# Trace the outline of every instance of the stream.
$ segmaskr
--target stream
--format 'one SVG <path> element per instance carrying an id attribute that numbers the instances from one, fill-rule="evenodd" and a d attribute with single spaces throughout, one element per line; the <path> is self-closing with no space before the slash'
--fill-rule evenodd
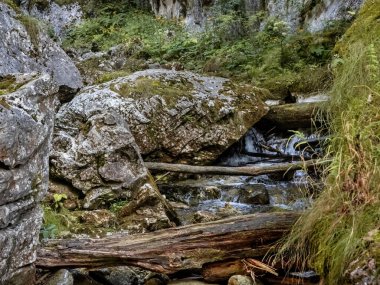
<path id="1" fill-rule="evenodd" d="M 280 211 L 302 211 L 309 207 L 313 196 L 320 186 L 316 181 L 314 173 L 308 173 L 302 169 L 279 174 L 263 175 L 254 177 L 242 176 L 224 176 L 210 175 L 198 177 L 191 177 L 172 182 L 157 182 L 160 190 L 172 204 L 176 210 L 183 224 L 211 221 L 232 216 L 261 212 Z M 311 133 L 309 129 L 295 132 L 285 132 L 277 133 L 271 132 L 267 134 L 253 127 L 240 141 L 228 149 L 218 160 L 215 164 L 223 166 L 269 165 L 282 162 L 300 159 L 300 157 L 311 158 L 321 152 L 317 135 Z"/>

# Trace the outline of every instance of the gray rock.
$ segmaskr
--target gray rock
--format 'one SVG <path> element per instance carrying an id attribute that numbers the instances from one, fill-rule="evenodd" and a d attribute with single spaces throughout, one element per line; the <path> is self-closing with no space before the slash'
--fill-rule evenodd
<path id="1" fill-rule="evenodd" d="M 57 178 L 66 180 L 85 195 L 83 203 L 84 208 L 93 209 L 121 198 L 131 200 L 130 205 L 122 212 L 125 219 L 124 226 L 132 231 L 145 229 L 152 230 L 170 225 L 171 218 L 166 214 L 171 207 L 164 200 L 149 177 L 141 156 L 140 151 L 149 159 L 198 163 L 210 162 L 245 133 L 247 129 L 264 115 L 268 111 L 255 93 L 260 93 L 259 89 L 243 86 L 235 86 L 226 79 L 213 77 L 204 77 L 188 72 L 178 72 L 166 70 L 146 70 L 99 85 L 86 88 L 70 102 L 62 106 L 57 115 L 51 155 L 51 175 Z M 244 89 L 241 93 L 236 92 L 238 88 Z M 126 225 L 132 223 L 132 228 Z"/>
<path id="2" fill-rule="evenodd" d="M 138 110 L 134 111 L 128 102 L 110 90 L 102 90 L 93 94 L 89 92 L 81 94 L 72 101 L 61 108 L 57 115 L 56 126 L 52 144 L 51 161 L 51 176 L 65 180 L 85 195 L 82 203 L 84 208 L 93 209 L 106 206 L 118 199 L 124 199 L 130 201 L 122 212 L 120 222 L 123 228 L 133 232 L 138 232 L 162 228 L 174 225 L 172 221 L 175 217 L 175 213 L 158 191 L 154 183 L 151 179 L 141 157 L 139 148 L 136 143 L 133 135 L 125 118 L 127 114 L 133 113 L 138 114 Z"/>
<path id="3" fill-rule="evenodd" d="M 160 69 L 158 70 L 146 70 L 99 85 L 86 88 L 71 102 L 61 108 L 58 114 L 58 132 L 62 129 L 77 133 L 82 121 L 94 125 L 87 118 L 97 116 L 102 117 L 107 113 L 117 118 L 118 115 L 126 121 L 135 140 L 142 154 L 146 160 L 200 164 L 210 163 L 214 160 L 233 143 L 239 139 L 246 131 L 266 113 L 267 109 L 259 98 L 262 90 L 249 86 L 242 86 L 234 84 L 226 79 L 215 77 L 205 77 L 192 73 Z M 70 138 L 60 135 L 68 146 Z M 89 124 L 90 130 L 87 136 L 93 135 Z M 117 123 L 118 128 L 126 128 Z"/>
<path id="4" fill-rule="evenodd" d="M 49 24 L 53 30 L 55 35 L 60 42 L 64 36 L 65 36 L 69 27 L 75 25 L 79 24 L 82 20 L 83 14 L 81 7 L 78 3 L 73 3 L 65 5 L 60 5 L 54 2 L 50 2 L 46 7 L 40 7 L 37 5 L 33 5 L 29 11 L 30 15 Z"/>
<path id="5" fill-rule="evenodd" d="M 29 73 L 33 71 L 46 72 L 51 73 L 55 82 L 60 86 L 62 92 L 74 92 L 83 86 L 80 74 L 74 64 L 57 43 L 53 42 L 46 34 L 42 33 L 38 23 L 29 16 L 25 15 L 20 11 L 14 10 L 4 3 L 0 1 L 0 37 L 2 40 L 0 42 L 0 76 L 5 74 L 16 73 Z"/>
<path id="6" fill-rule="evenodd" d="M 113 268 L 107 268 L 95 270 L 91 270 L 89 273 L 90 276 L 98 281 L 103 282 L 106 284 L 119 285 L 137 285 L 141 284 L 145 276 L 141 276 L 141 270 L 136 270 L 131 267 L 115 267 Z M 143 274 L 146 275 L 147 273 Z"/>
<path id="7" fill-rule="evenodd" d="M 317 32 L 322 30 L 328 26 L 332 21 L 352 19 L 353 15 L 360 7 L 364 1 L 362 0 L 351 0 L 343 1 L 333 0 L 315 1 L 295 0 L 291 1 L 285 0 L 270 0 L 266 1 L 248 0 L 243 0 L 240 8 L 251 15 L 260 12 L 265 11 L 270 19 L 275 19 L 278 21 L 283 21 L 293 33 L 300 29 L 305 29 L 311 32 Z M 194 0 L 179 1 L 167 0 L 151 0 L 152 10 L 156 15 L 170 19 L 183 19 L 191 31 L 203 30 L 212 13 L 210 12 L 210 8 L 216 5 L 220 5 L 218 1 Z"/>
<path id="8" fill-rule="evenodd" d="M 46 285 L 73 285 L 74 283 L 74 279 L 72 275 L 68 270 L 64 269 L 60 269 L 49 278 L 45 284 Z"/>
<path id="9" fill-rule="evenodd" d="M 51 174 L 56 177 L 69 181 L 75 188 L 82 191 L 86 196 L 84 208 L 95 207 L 94 200 L 108 195 L 108 201 L 117 198 L 131 198 L 132 190 L 139 187 L 146 181 L 148 173 L 144 165 L 137 146 L 126 122 L 113 108 L 124 105 L 122 101 L 115 96 L 103 94 L 109 100 L 99 100 L 98 96 L 84 98 L 78 102 L 77 98 L 72 102 L 64 106 L 57 114 L 57 122 L 52 146 L 51 161 L 52 165 Z"/>
<path id="10" fill-rule="evenodd" d="M 168 285 L 219 285 L 217 284 L 213 284 L 202 281 L 194 280 L 176 280 L 168 283 Z"/>
<path id="11" fill-rule="evenodd" d="M 34 271 L 32 264 L 36 258 L 36 250 L 42 219 L 42 213 L 39 204 L 48 189 L 48 162 L 49 146 L 54 123 L 55 95 L 59 90 L 48 75 L 43 75 L 37 78 L 28 75 L 20 77 L 32 80 L 13 93 L 5 94 L 0 97 L 0 284 L 27 284 Z M 17 78 L 21 76 L 13 76 L 9 78 Z"/>
<path id="12" fill-rule="evenodd" d="M 36 260 L 36 252 L 38 241 L 38 236 L 42 220 L 42 210 L 37 206 L 29 211 L 21 217 L 16 225 L 0 230 L 0 284 L 27 284 L 31 277 L 32 276 L 22 273 L 26 271 L 31 272 L 32 270 L 29 266 Z"/>
<path id="13" fill-rule="evenodd" d="M 238 198 L 238 202 L 243 203 L 249 204 L 264 205 L 269 204 L 269 197 L 268 192 L 264 184 L 253 184 L 249 185 L 241 185 L 243 186 L 239 189 L 240 194 Z"/>
<path id="14" fill-rule="evenodd" d="M 231 276 L 228 281 L 228 285 L 258 285 L 258 283 L 254 282 L 251 277 L 242 275 L 233 275 L 235 276 Z"/>

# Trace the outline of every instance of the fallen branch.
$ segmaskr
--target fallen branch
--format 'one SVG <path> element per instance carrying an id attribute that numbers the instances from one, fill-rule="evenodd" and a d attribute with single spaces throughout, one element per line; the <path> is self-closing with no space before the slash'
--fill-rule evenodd
<path id="1" fill-rule="evenodd" d="M 208 166 L 198 166 L 179 164 L 162 163 L 150 162 L 145 162 L 145 164 L 149 170 L 177 172 L 185 173 L 198 174 L 230 175 L 239 175 L 254 176 L 282 172 L 286 172 L 292 170 L 296 170 L 306 168 L 310 168 L 319 163 L 317 160 L 309 160 L 307 161 L 289 162 L 250 166 L 236 167 Z"/>
<path id="2" fill-rule="evenodd" d="M 236 259 L 262 257 L 270 250 L 273 244 L 287 233 L 292 225 L 300 217 L 298 213 L 279 212 L 281 213 L 265 213 L 240 216 L 212 222 L 167 229 L 145 234 L 138 235 L 116 234 L 107 238 L 95 239 L 53 240 L 46 243 L 39 250 L 36 265 L 43 268 L 92 267 L 103 267 L 119 265 L 128 265 L 141 267 L 153 271 L 169 274 L 188 269 L 201 269 L 203 264 L 232 258 Z"/>

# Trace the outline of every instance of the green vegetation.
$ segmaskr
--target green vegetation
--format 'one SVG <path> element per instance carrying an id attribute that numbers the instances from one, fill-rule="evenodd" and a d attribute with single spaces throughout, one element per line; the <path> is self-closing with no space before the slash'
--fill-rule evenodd
<path id="1" fill-rule="evenodd" d="M 6 75 L 4 76 L 0 76 L 0 96 L 2 95 L 11 93 L 15 91 L 25 84 L 25 82 L 17 82 L 16 78 L 14 76 L 10 75 Z"/>
<path id="2" fill-rule="evenodd" d="M 32 44 L 34 48 L 34 52 L 38 55 L 39 43 L 39 33 L 40 33 L 38 20 L 30 16 L 22 14 L 19 14 L 17 18 L 24 26 L 30 38 Z"/>
<path id="3" fill-rule="evenodd" d="M 59 237 L 68 232 L 71 227 L 75 221 L 69 211 L 63 207 L 58 210 L 53 209 L 48 206 L 44 206 L 43 226 L 41 230 L 41 234 L 43 238 L 54 238 Z"/>
<path id="4" fill-rule="evenodd" d="M 158 95 L 165 99 L 166 103 L 170 106 L 175 104 L 178 99 L 178 95 L 185 96 L 191 96 L 193 88 L 193 84 L 183 77 L 180 81 L 174 80 L 169 80 L 161 78 L 150 78 L 143 77 L 136 79 L 133 83 L 115 84 L 111 85 L 111 89 L 116 92 L 123 96 L 132 98 L 137 99 L 144 98 L 148 98 L 153 96 Z"/>
<path id="5" fill-rule="evenodd" d="M 131 201 L 128 200 L 120 200 L 113 202 L 110 206 L 110 211 L 116 214 L 118 214 L 120 210 L 122 210 L 124 207 L 125 206 Z"/>
<path id="6" fill-rule="evenodd" d="M 262 13 L 251 16 L 246 15 L 237 2 L 233 5 L 227 1 L 222 1 L 221 7 L 217 6 L 214 12 L 215 16 L 204 32 L 196 34 L 190 33 L 178 22 L 155 18 L 150 14 L 132 9 L 127 5 L 109 3 L 98 6 L 95 10 L 95 17 L 88 18 L 80 25 L 71 30 L 64 42 L 65 48 L 73 48 L 81 50 L 104 51 L 115 45 L 124 45 L 127 58 L 147 60 L 163 64 L 172 63 L 180 63 L 185 69 L 228 77 L 268 88 L 279 96 L 283 96 L 289 88 L 295 91 L 303 92 L 314 91 L 327 88 L 332 80 L 326 65 L 331 58 L 331 51 L 336 41 L 346 28 L 347 22 L 334 22 L 323 32 L 312 35 L 306 32 L 300 31 L 296 34 L 290 34 L 285 23 L 275 19 L 269 19 Z M 264 17 L 266 21 L 265 29 L 259 30 L 259 23 Z"/>
<path id="7" fill-rule="evenodd" d="M 326 108 L 328 120 L 327 124 L 330 130 L 332 139 L 328 142 L 326 159 L 332 160 L 325 173 L 325 189 L 313 206 L 296 224 L 282 249 L 282 253 L 293 257 L 290 263 L 295 264 L 301 264 L 303 268 L 315 268 L 325 279 L 325 284 L 343 284 L 344 274 L 350 263 L 362 255 L 367 248 L 368 243 L 365 239 L 369 232 L 380 228 L 380 78 L 380 66 L 379 62 L 380 54 L 380 24 L 378 20 L 380 16 L 380 0 L 369 0 L 365 4 L 355 22 L 342 40 L 337 44 L 336 49 L 339 53 L 332 62 L 335 77 L 331 93 L 331 100 Z"/>

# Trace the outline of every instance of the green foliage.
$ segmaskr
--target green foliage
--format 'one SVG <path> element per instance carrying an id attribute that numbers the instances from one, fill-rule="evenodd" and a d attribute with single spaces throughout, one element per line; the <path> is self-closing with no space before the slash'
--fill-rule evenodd
<path id="1" fill-rule="evenodd" d="M 128 83 L 110 86 L 113 90 L 123 96 L 138 99 L 146 97 L 150 98 L 157 95 L 165 99 L 166 103 L 170 106 L 175 105 L 177 100 L 178 96 L 189 96 L 192 94 L 193 86 L 191 82 L 184 78 L 181 78 L 181 80 L 169 80 L 159 79 L 143 78 L 139 78 L 132 83 Z"/>
<path id="2" fill-rule="evenodd" d="M 52 204 L 53 209 L 57 210 L 61 208 L 63 208 L 63 201 L 67 199 L 68 198 L 66 194 L 56 193 L 54 194 L 53 195 L 53 206 Z"/>
<path id="3" fill-rule="evenodd" d="M 64 42 L 65 47 L 91 51 L 107 50 L 111 47 L 120 44 L 130 47 L 126 57 L 134 59 L 148 60 L 164 64 L 170 62 L 178 62 L 183 65 L 185 69 L 228 77 L 262 86 L 270 87 L 271 91 L 281 96 L 290 88 L 294 91 L 306 92 L 324 89 L 329 85 L 330 77 L 326 68 L 332 56 L 331 50 L 345 29 L 347 23 L 341 22 L 331 22 L 326 30 L 316 35 L 301 31 L 295 34 L 291 34 L 285 22 L 274 18 L 269 18 L 262 12 L 249 16 L 245 13 L 243 3 L 239 0 L 235 1 L 220 1 L 213 7 L 211 12 L 212 16 L 204 31 L 197 34 L 190 33 L 178 22 L 154 17 L 150 14 L 132 9 L 128 5 L 105 2 L 97 7 L 93 17 L 86 19 L 81 25 L 72 28 Z M 317 71 L 319 83 L 309 76 L 312 71 Z M 265 23 L 264 27 L 260 30 L 260 23 Z"/>
<path id="4" fill-rule="evenodd" d="M 40 233 L 41 238 L 46 239 L 52 239 L 56 238 L 57 232 L 57 228 L 55 224 L 47 224 L 49 225 L 45 225 L 41 228 Z"/>
<path id="5" fill-rule="evenodd" d="M 118 213 L 123 207 L 129 203 L 129 201 L 127 200 L 121 200 L 117 201 L 111 204 L 109 210 L 114 213 Z"/>
<path id="6" fill-rule="evenodd" d="M 380 23 L 377 19 L 380 15 L 380 0 L 366 2 L 359 15 L 358 19 L 348 31 L 342 42 L 337 45 L 340 55 L 334 59 L 333 63 L 335 78 L 331 93 L 331 100 L 326 108 L 328 120 L 327 124 L 331 133 L 331 138 L 328 143 L 326 159 L 332 161 L 325 171 L 325 189 L 313 206 L 296 224 L 282 249 L 281 253 L 290 256 L 293 264 L 301 264 L 303 268 L 315 268 L 325 279 L 324 284 L 343 284 L 344 273 L 351 262 L 359 257 L 366 248 L 365 238 L 369 232 L 380 227 L 380 109 L 380 67 L 379 60 L 380 56 L 379 39 Z"/>
<path id="7" fill-rule="evenodd" d="M 55 238 L 61 236 L 63 233 L 68 231 L 73 222 L 69 213 L 69 211 L 64 208 L 61 208 L 57 210 L 47 206 L 44 207 L 43 225 L 40 231 L 40 236 L 43 238 Z"/>

